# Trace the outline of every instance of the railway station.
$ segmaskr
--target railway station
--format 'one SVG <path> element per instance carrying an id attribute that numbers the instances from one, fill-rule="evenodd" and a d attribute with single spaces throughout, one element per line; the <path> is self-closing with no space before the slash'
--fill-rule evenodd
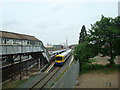
<path id="1" fill-rule="evenodd" d="M 72 54 L 72 50 L 70 47 L 57 50 L 53 51 L 48 51 L 44 46 L 41 40 L 40 40 L 33 36 L 22 34 L 4 31 L 0 31 L 0 60 L 2 64 L 2 65 L 0 68 L 2 72 L 2 79 L 0 83 L 1 84 L 3 85 L 3 88 L 11 88 L 9 87 L 16 88 L 16 87 L 14 87 L 14 83 L 17 83 L 16 81 L 18 81 L 17 87 L 18 88 L 27 88 L 33 90 L 31 89 L 40 88 L 52 88 L 54 82 L 54 88 L 59 87 L 64 84 L 62 83 L 65 82 L 65 83 L 63 87 L 69 87 L 69 83 L 72 88 L 76 83 L 77 78 L 79 73 L 78 71 L 79 65 L 78 63 L 72 63 L 74 59 L 73 55 Z M 74 75 L 71 74 L 71 71 L 74 71 Z M 73 82 L 66 82 L 64 81 L 67 81 L 69 80 Z M 19 82 L 23 82 L 21 83 L 20 84 Z M 11 84 L 11 85 L 8 84 L 12 83 Z M 62 77 L 60 76 L 63 75 Z"/>
<path id="2" fill-rule="evenodd" d="M 0 67 L 1 70 L 2 68 L 2 81 L 4 81 L 10 78 L 14 78 L 15 73 L 16 74 L 20 74 L 20 80 L 22 75 L 21 75 L 24 70 L 27 74 L 29 70 L 29 69 L 35 66 L 36 65 L 37 65 L 39 70 L 49 62 L 50 56 L 47 50 L 44 46 L 41 40 L 40 40 L 33 36 L 27 35 L 16 33 L 4 31 L 0 31 L 0 60 L 2 63 L 2 67 Z"/>

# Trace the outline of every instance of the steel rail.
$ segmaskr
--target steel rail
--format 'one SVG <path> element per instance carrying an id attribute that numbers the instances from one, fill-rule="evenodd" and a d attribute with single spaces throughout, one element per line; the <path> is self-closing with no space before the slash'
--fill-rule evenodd
<path id="1" fill-rule="evenodd" d="M 28 90 L 31 90 L 36 88 L 43 89 L 46 84 L 51 80 L 62 67 L 55 67 L 51 70 L 49 71 L 51 72 L 47 72 L 49 73 L 45 76 L 35 84 Z M 67 58 L 64 64 L 71 58 L 71 53 Z"/>
<path id="2" fill-rule="evenodd" d="M 36 83 L 28 90 L 31 90 L 35 88 L 42 88 L 48 83 L 46 82 L 50 82 L 49 81 L 52 77 L 56 75 L 56 74 L 60 69 L 62 67 L 53 67 L 55 68 L 50 71 L 51 72 L 46 73 L 48 74 L 46 75 Z"/>

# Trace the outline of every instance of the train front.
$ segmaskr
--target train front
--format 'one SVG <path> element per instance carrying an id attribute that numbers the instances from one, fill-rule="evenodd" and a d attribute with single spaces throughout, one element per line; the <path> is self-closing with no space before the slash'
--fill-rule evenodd
<path id="1" fill-rule="evenodd" d="M 55 60 L 55 65 L 58 66 L 56 65 L 61 65 L 62 66 L 64 62 L 64 56 L 60 55 L 56 55 Z"/>

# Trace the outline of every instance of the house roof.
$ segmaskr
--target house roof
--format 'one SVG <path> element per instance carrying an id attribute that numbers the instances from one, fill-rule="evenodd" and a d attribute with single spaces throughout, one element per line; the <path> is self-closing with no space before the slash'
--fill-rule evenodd
<path id="1" fill-rule="evenodd" d="M 23 34 L 15 33 L 11 32 L 3 31 L 0 30 L 0 38 L 7 38 L 18 39 L 29 40 L 40 41 L 40 40 L 33 36 Z"/>

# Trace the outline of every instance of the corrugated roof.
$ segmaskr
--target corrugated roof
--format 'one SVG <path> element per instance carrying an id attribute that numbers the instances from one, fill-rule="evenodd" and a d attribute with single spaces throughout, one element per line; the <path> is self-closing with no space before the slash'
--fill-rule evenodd
<path id="1" fill-rule="evenodd" d="M 40 40 L 33 36 L 27 35 L 16 33 L 11 32 L 3 31 L 0 30 L 0 37 L 5 38 L 9 38 L 18 39 L 31 40 L 40 41 Z"/>

